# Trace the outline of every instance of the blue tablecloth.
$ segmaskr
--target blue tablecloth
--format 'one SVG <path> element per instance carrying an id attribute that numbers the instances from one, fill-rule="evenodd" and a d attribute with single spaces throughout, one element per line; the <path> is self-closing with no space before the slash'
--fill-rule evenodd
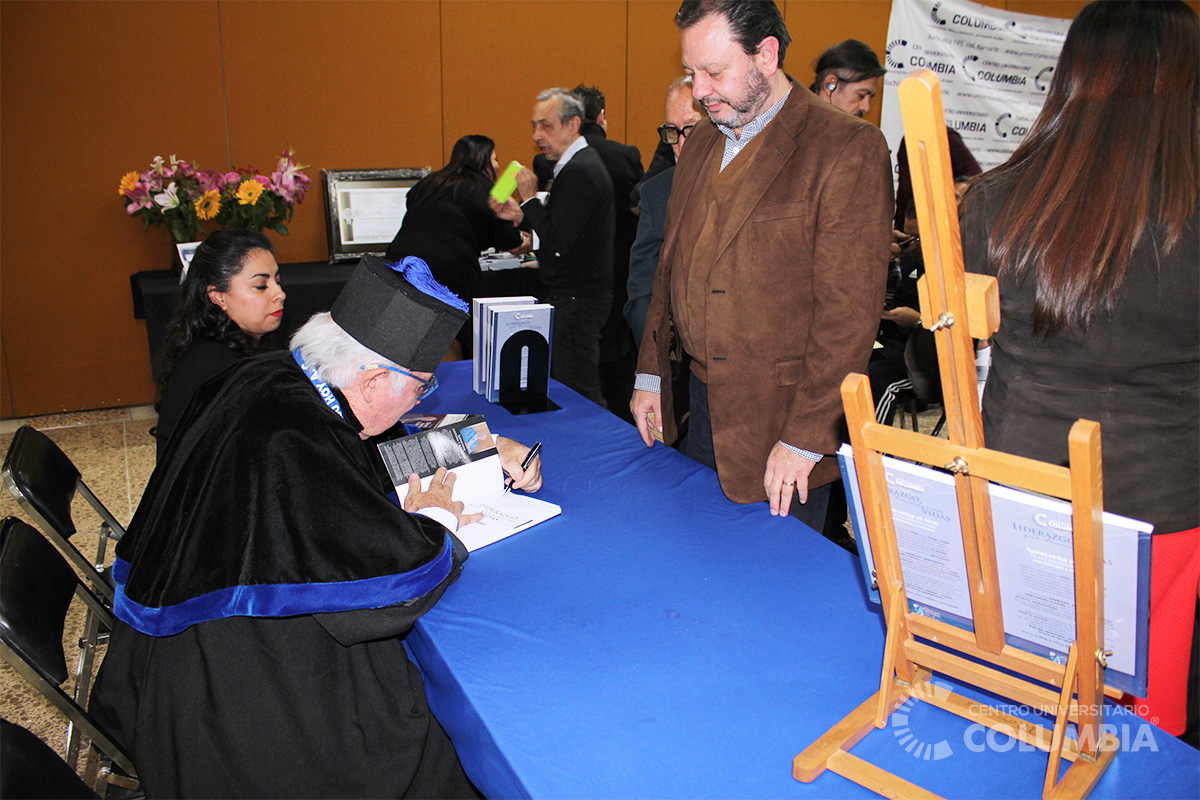
<path id="1" fill-rule="evenodd" d="M 765 503 L 739 506 L 724 499 L 714 473 L 664 446 L 644 447 L 633 428 L 554 382 L 550 392 L 562 411 L 515 417 L 471 392 L 469 361 L 439 367 L 440 390 L 420 411 L 484 413 L 493 431 L 530 443 L 541 439 L 545 485 L 538 496 L 563 506 L 561 516 L 472 554 L 459 580 L 407 638 L 422 671 L 431 706 L 453 740 L 470 777 L 488 797 L 652 798 L 875 797 L 830 771 L 809 785 L 791 778 L 792 758 L 877 689 L 885 638 L 880 609 L 868 602 L 855 558 L 793 518 L 772 518 Z M 945 712 L 911 701 L 853 752 L 947 797 L 1040 797 L 1046 755 L 984 732 Z M 1200 754 L 1122 709 L 1110 709 L 1108 718 L 1125 745 L 1092 796 L 1097 797 L 1196 797 L 1200 792 Z"/>

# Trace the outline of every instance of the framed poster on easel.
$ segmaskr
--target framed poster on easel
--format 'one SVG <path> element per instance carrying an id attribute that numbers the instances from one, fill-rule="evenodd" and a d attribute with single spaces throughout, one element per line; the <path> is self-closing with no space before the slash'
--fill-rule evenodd
<path id="1" fill-rule="evenodd" d="M 1103 730 L 1106 669 L 1114 653 L 1105 645 L 1105 536 L 1099 423 L 1077 420 L 1069 434 L 1069 468 L 986 449 L 974 367 L 974 339 L 988 339 L 999 326 L 998 288 L 993 277 L 965 274 L 939 80 L 927 69 L 908 77 L 899 88 L 926 272 L 918 285 L 923 327 L 936 333 L 949 440 L 877 424 L 867 376 L 850 374 L 841 385 L 855 468 L 848 481 L 858 488 L 860 525 L 866 531 L 873 568 L 868 572 L 884 610 L 887 629 L 879 689 L 793 760 L 793 777 L 811 783 L 828 769 L 888 798 L 932 797 L 928 791 L 849 752 L 909 699 L 922 701 L 1047 752 L 1043 798 L 1087 797 L 1120 747 L 1116 736 Z M 1030 597 L 1014 599 L 1013 585 L 1021 579 L 1022 565 L 1012 563 L 1012 530 L 1006 528 L 1002 486 L 1066 501 L 1068 510 L 1050 530 L 1061 533 L 1071 559 L 1054 607 L 1038 609 L 1038 623 L 1031 626 Z M 911 536 L 900 534 L 899 513 L 922 514 L 892 501 L 885 457 L 931 468 L 906 475 L 909 494 L 921 488 L 945 493 L 925 510 L 954 524 L 920 527 L 933 538 L 923 544 L 944 552 L 939 569 L 920 571 L 911 556 L 929 556 Z M 1127 677 L 1136 681 L 1139 665 L 1144 680 L 1146 645 L 1135 633 L 1125 644 Z M 1001 701 L 993 706 L 932 683 L 937 675 L 990 692 Z M 1054 717 L 1053 727 L 1030 724 L 1001 710 L 1008 703 L 1042 711 Z M 1044 547 L 1046 559 L 1067 558 Z M 1071 763 L 1060 779 L 1061 760 Z M 892 461 L 894 487 L 899 469 Z"/>

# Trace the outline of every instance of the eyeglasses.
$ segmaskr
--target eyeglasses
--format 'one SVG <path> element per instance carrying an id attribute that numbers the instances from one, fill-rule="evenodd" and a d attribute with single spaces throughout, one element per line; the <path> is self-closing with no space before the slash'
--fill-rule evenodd
<path id="1" fill-rule="evenodd" d="M 439 385 L 436 375 L 427 380 L 419 377 L 407 371 L 400 368 L 378 363 L 373 363 L 360 366 L 360 370 L 367 370 L 380 368 L 407 376 L 417 381 L 420 385 L 416 392 L 417 399 L 422 399 L 431 395 L 435 392 Z"/>
<path id="2" fill-rule="evenodd" d="M 678 144 L 681 139 L 689 136 L 694 128 L 695 124 L 679 128 L 673 125 L 665 124 L 657 128 L 662 143 L 670 145 Z"/>

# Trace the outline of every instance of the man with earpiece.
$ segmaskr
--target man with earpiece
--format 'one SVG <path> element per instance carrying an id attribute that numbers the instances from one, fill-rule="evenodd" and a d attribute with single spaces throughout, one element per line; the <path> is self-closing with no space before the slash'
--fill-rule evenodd
<path id="1" fill-rule="evenodd" d="M 848 39 L 829 48 L 818 58 L 815 68 L 816 77 L 810 89 L 821 98 L 848 113 L 860 118 L 870 111 L 871 98 L 876 97 L 881 77 L 887 72 L 869 46 L 858 40 Z"/>

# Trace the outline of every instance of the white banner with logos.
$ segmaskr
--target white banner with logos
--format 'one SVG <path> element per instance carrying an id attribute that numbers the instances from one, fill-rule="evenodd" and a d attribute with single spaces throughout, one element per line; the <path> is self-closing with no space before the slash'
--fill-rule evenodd
<path id="1" fill-rule="evenodd" d="M 985 171 L 1006 161 L 1023 139 L 1041 109 L 1070 21 L 1004 11 L 963 0 L 892 0 L 880 124 L 891 150 L 894 170 L 896 152 L 904 132 L 896 87 L 910 73 L 923 68 L 934 72 L 941 82 L 946 125 L 957 131 Z"/>

